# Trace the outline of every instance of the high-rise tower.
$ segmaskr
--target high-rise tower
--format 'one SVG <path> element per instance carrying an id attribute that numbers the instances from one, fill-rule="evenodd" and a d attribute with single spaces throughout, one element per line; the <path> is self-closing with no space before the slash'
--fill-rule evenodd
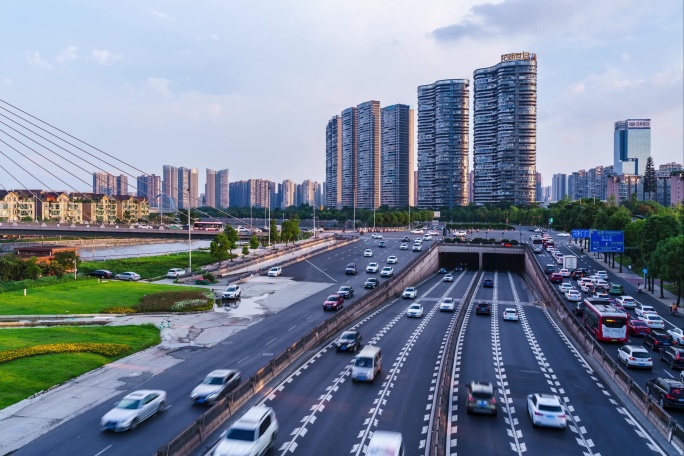
<path id="1" fill-rule="evenodd" d="M 357 207 L 368 209 L 378 208 L 380 204 L 380 126 L 380 101 L 369 101 L 357 105 L 358 127 L 357 168 Z"/>
<path id="2" fill-rule="evenodd" d="M 358 133 L 357 124 L 358 120 L 357 113 L 357 108 L 353 107 L 342 110 L 342 180 L 341 178 L 342 186 L 341 195 L 343 207 L 352 207 L 356 205 L 357 193 L 357 139 Z"/>
<path id="3" fill-rule="evenodd" d="M 474 72 L 474 202 L 479 203 L 509 202 L 513 204 L 527 204 L 535 202 L 536 182 L 536 116 L 537 94 L 537 63 L 535 54 L 527 52 L 501 55 L 501 62 L 492 67 L 479 69 Z"/>
<path id="4" fill-rule="evenodd" d="M 326 180 L 325 205 L 326 207 L 342 209 L 342 118 L 339 116 L 334 116 L 328 123 L 326 127 Z"/>
<path id="5" fill-rule="evenodd" d="M 412 191 L 414 152 L 413 139 L 413 110 L 408 105 L 396 104 L 381 109 L 381 205 L 397 208 L 406 208 L 409 204 Z"/>
<path id="6" fill-rule="evenodd" d="M 627 119 L 629 120 L 615 122 L 614 135 L 614 173 L 617 175 L 626 174 L 639 175 L 643 176 L 645 173 L 647 158 L 651 156 L 651 136 L 650 119 Z"/>

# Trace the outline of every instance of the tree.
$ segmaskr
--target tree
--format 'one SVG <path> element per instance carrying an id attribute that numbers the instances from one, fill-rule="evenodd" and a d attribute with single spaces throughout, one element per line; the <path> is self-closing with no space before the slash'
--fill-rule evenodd
<path id="1" fill-rule="evenodd" d="M 657 179 L 654 167 L 654 163 L 652 157 L 648 157 L 647 161 L 646 166 L 643 184 L 644 200 L 657 200 Z"/>
<path id="2" fill-rule="evenodd" d="M 63 271 L 77 269 L 82 262 L 77 252 L 73 251 L 65 251 L 63 252 L 59 252 L 54 255 L 54 261 L 61 266 Z"/>
<path id="3" fill-rule="evenodd" d="M 210 252 L 211 256 L 217 259 L 219 263 L 219 269 L 221 266 L 221 261 L 222 261 L 228 258 L 228 252 L 230 249 L 230 240 L 225 231 L 216 235 L 214 239 L 210 242 Z"/>
<path id="4" fill-rule="evenodd" d="M 249 242 L 249 247 L 253 250 L 258 248 L 259 246 L 259 241 L 256 235 L 252 235 Z"/>
<path id="5" fill-rule="evenodd" d="M 239 238 L 237 231 L 231 226 L 226 226 L 224 233 L 228 239 L 228 248 L 230 255 L 230 260 L 233 261 L 232 250 L 236 249 Z"/>
<path id="6" fill-rule="evenodd" d="M 642 253 L 649 266 L 659 242 L 671 237 L 677 236 L 681 234 L 681 225 L 675 215 L 653 215 L 645 220 L 643 227 L 640 231 L 639 247 Z M 654 270 L 650 276 L 651 287 L 648 289 L 652 290 L 653 282 L 653 278 L 659 275 Z M 662 276 L 661 278 L 661 289 L 662 287 Z"/>
<path id="7" fill-rule="evenodd" d="M 657 247 L 653 255 L 652 268 L 655 268 L 661 278 L 673 283 L 677 286 L 677 306 L 681 304 L 682 289 L 684 285 L 684 234 L 678 236 L 669 238 L 659 242 Z M 661 295 L 662 293 L 662 283 L 661 285 Z"/>
<path id="8" fill-rule="evenodd" d="M 279 236 L 277 229 L 277 222 L 275 219 L 271 219 L 270 222 L 269 227 L 270 239 L 274 244 L 278 242 Z"/>
<path id="9" fill-rule="evenodd" d="M 294 242 L 298 238 L 301 233 L 299 226 L 299 220 L 295 219 L 296 220 L 287 220 L 282 223 L 281 230 L 281 240 L 286 242 L 286 246 L 290 240 Z"/>
<path id="10" fill-rule="evenodd" d="M 250 254 L 249 247 L 247 245 L 243 245 L 242 252 L 243 257 L 245 257 Z"/>

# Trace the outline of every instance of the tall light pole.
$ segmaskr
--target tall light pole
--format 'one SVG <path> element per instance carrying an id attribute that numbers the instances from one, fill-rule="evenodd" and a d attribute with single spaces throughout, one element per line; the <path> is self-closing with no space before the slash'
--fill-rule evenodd
<path id="1" fill-rule="evenodd" d="M 316 205 L 315 202 L 315 198 L 314 196 L 313 209 L 313 233 L 314 241 L 316 238 L 316 228 L 315 209 Z"/>
<path id="2" fill-rule="evenodd" d="M 189 255 L 189 268 L 188 272 L 191 273 L 192 265 L 192 257 L 191 236 L 191 210 L 189 200 L 190 202 L 190 190 L 188 189 L 188 227 Z"/>

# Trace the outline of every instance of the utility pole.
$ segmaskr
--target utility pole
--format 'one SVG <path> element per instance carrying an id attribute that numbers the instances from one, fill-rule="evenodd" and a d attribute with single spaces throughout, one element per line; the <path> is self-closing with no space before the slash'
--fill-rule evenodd
<path id="1" fill-rule="evenodd" d="M 192 230 L 191 221 L 190 200 L 190 189 L 188 189 L 188 227 L 189 255 L 189 268 L 188 272 L 191 273 L 192 267 L 192 257 L 191 236 L 191 228 Z"/>

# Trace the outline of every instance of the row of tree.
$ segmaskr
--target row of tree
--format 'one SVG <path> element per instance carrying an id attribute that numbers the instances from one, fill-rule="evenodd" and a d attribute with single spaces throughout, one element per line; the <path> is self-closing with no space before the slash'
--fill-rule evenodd
<path id="1" fill-rule="evenodd" d="M 81 262 L 80 258 L 76 252 L 58 252 L 50 262 L 38 262 L 35 257 L 23 258 L 11 254 L 0 256 L 0 280 L 5 282 L 32 279 L 34 280 L 42 276 L 56 276 L 61 277 L 69 271 L 73 271 Z"/>

